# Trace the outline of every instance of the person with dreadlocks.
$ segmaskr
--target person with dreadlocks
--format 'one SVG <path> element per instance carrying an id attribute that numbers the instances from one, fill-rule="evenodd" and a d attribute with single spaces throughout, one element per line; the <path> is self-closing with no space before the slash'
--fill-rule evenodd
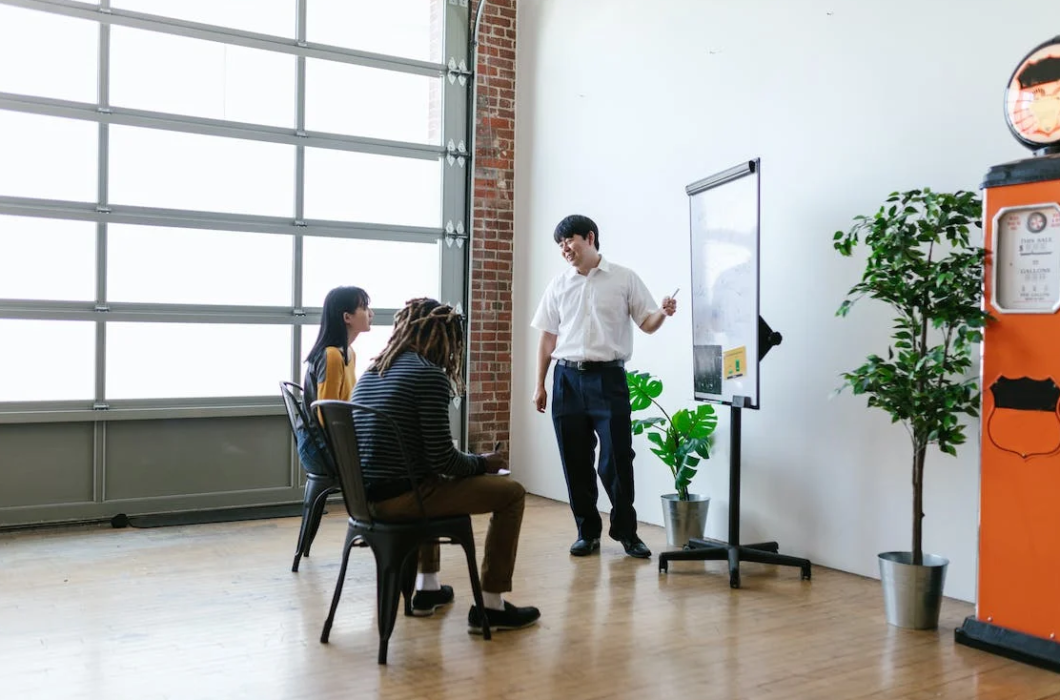
<path id="1" fill-rule="evenodd" d="M 526 495 L 524 487 L 514 479 L 493 477 L 507 464 L 500 453 L 472 454 L 457 450 L 453 443 L 449 423 L 450 398 L 463 392 L 464 329 L 462 316 L 450 306 L 428 298 L 411 299 L 395 316 L 394 331 L 384 350 L 374 359 L 354 389 L 352 402 L 380 411 L 397 423 L 401 439 L 419 484 L 419 494 L 428 517 L 492 513 L 484 549 L 481 577 L 485 611 L 472 604 L 468 617 L 469 632 L 481 633 L 484 614 L 492 631 L 517 629 L 534 624 L 541 615 L 536 607 L 517 607 L 502 597 L 510 591 Z M 409 480 L 403 455 L 383 420 L 367 412 L 355 412 L 354 418 L 367 498 L 375 514 L 384 520 L 419 516 L 419 508 Z M 452 587 L 439 584 L 439 547 L 436 543 L 420 547 L 419 568 L 412 608 L 414 616 L 427 616 L 455 599 Z"/>

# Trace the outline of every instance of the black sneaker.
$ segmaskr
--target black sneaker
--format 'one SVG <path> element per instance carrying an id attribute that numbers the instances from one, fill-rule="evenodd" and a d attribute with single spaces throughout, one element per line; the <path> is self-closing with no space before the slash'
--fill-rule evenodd
<path id="1" fill-rule="evenodd" d="M 509 602 L 504 601 L 504 610 L 486 609 L 486 615 L 491 631 L 512 630 L 524 628 L 536 623 L 540 616 L 540 611 L 535 607 L 530 606 L 524 607 L 517 607 Z M 469 611 L 468 618 L 468 632 L 474 634 L 482 634 L 482 615 L 477 605 L 472 605 Z"/>
<path id="2" fill-rule="evenodd" d="M 437 609 L 451 603 L 454 598 L 454 592 L 452 587 L 448 585 L 442 585 L 439 590 L 419 590 L 414 593 L 412 601 L 412 615 L 420 617 L 431 616 Z"/>

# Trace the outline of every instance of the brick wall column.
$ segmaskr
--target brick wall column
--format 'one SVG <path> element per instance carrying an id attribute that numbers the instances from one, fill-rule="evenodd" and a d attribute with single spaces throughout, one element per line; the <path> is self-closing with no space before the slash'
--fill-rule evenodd
<path id="1" fill-rule="evenodd" d="M 514 161 L 516 13 L 516 0 L 487 0 L 480 27 L 477 70 L 476 141 L 472 162 L 475 168 L 471 280 L 471 306 L 469 386 L 469 448 L 478 451 L 489 451 L 495 442 L 502 442 L 507 453 L 512 393 L 511 373 Z"/>

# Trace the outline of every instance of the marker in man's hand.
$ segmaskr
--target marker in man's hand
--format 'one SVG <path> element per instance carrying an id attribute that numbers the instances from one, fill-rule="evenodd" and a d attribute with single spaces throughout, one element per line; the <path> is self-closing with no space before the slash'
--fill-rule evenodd
<path id="1" fill-rule="evenodd" d="M 678 288 L 670 295 L 670 299 L 674 299 L 679 291 L 680 291 L 680 288 Z"/>

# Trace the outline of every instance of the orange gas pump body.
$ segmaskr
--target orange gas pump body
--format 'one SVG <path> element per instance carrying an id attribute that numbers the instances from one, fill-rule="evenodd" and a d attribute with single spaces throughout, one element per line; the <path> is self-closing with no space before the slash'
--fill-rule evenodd
<path id="1" fill-rule="evenodd" d="M 984 303 L 994 319 L 985 330 L 982 351 L 981 459 L 978 580 L 976 620 L 1048 640 L 1060 639 L 1060 450 L 1060 415 L 1056 412 L 999 410 L 990 387 L 1002 377 L 1012 379 L 1053 380 L 1060 386 L 1060 312 L 1040 313 L 1000 312 L 995 304 L 995 226 L 1006 209 L 1060 202 L 1060 179 L 1015 184 L 985 187 L 983 220 L 987 253 L 985 271 Z"/>

